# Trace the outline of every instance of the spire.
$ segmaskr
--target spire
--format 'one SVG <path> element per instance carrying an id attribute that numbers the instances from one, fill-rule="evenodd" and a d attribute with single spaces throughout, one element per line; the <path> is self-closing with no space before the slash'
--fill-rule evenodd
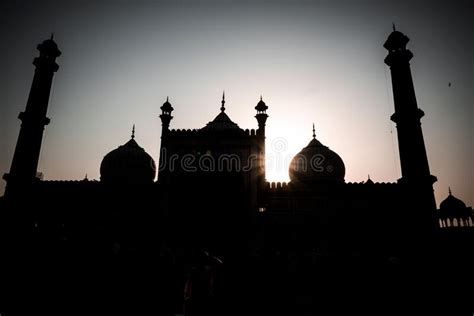
<path id="1" fill-rule="evenodd" d="M 223 91 L 222 99 L 221 104 L 222 104 L 220 109 L 222 113 L 223 112 L 225 111 L 225 91 Z"/>
<path id="2" fill-rule="evenodd" d="M 169 96 L 167 96 L 166 102 L 169 102 Z"/>
<path id="3" fill-rule="evenodd" d="M 263 98 L 261 94 L 260 97 L 260 101 L 263 101 Z"/>
<path id="4" fill-rule="evenodd" d="M 313 130 L 313 136 L 312 134 L 314 140 L 316 137 L 315 130 L 315 126 L 313 122 L 313 127 L 312 132 Z"/>
<path id="5" fill-rule="evenodd" d="M 396 31 L 396 28 L 394 22 L 392 22 L 392 25 L 393 31 Z"/>
<path id="6" fill-rule="evenodd" d="M 52 32 L 51 35 L 50 40 L 54 40 L 54 32 Z"/>
<path id="7" fill-rule="evenodd" d="M 368 176 L 368 177 L 366 181 L 365 180 L 365 184 L 370 184 L 371 185 L 375 183 L 371 180 L 370 175 L 369 173 Z"/>
<path id="8" fill-rule="evenodd" d="M 132 132 L 131 138 L 134 139 L 135 135 L 135 123 L 134 125 L 133 123 Z"/>
<path id="9" fill-rule="evenodd" d="M 452 192 L 450 186 L 448 187 L 449 195 L 452 195 Z"/>

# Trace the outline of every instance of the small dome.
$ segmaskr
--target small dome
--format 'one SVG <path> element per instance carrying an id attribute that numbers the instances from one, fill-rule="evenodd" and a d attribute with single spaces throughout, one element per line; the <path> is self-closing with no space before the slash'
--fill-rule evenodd
<path id="1" fill-rule="evenodd" d="M 40 52 L 41 53 L 48 56 L 52 56 L 57 57 L 61 55 L 61 51 L 58 48 L 58 46 L 54 40 L 52 34 L 51 38 L 44 41 L 36 47 Z"/>
<path id="2" fill-rule="evenodd" d="M 289 174 L 291 181 L 308 183 L 322 181 L 329 181 L 344 182 L 345 171 L 345 167 L 343 162 L 339 155 L 320 143 L 315 137 L 310 142 L 310 143 L 297 154 L 290 163 Z"/>
<path id="3" fill-rule="evenodd" d="M 200 130 L 206 132 L 215 131 L 241 131 L 241 129 L 237 124 L 233 122 L 225 112 L 225 96 L 223 93 L 221 104 L 222 104 L 220 109 L 221 111 L 214 119 L 214 120 L 206 124 L 207 125 Z"/>
<path id="4" fill-rule="evenodd" d="M 127 143 L 108 153 L 103 159 L 100 167 L 101 181 L 109 183 L 114 183 L 118 184 L 123 183 L 150 183 L 154 180 L 156 172 L 155 163 L 151 156 L 147 154 L 143 148 L 139 146 L 133 137 Z"/>
<path id="5" fill-rule="evenodd" d="M 174 109 L 169 101 L 169 100 L 168 96 L 166 100 L 160 108 L 163 112 L 172 112 Z"/>
<path id="6" fill-rule="evenodd" d="M 204 131 L 216 131 L 237 130 L 241 130 L 239 126 L 230 119 L 225 112 L 220 112 L 213 121 L 209 122 L 206 126 L 201 129 Z"/>
<path id="7" fill-rule="evenodd" d="M 450 192 L 447 198 L 440 203 L 440 209 L 443 210 L 458 210 L 462 209 L 463 211 L 466 207 L 466 204 L 461 200 L 453 196 Z"/>
<path id="8" fill-rule="evenodd" d="M 393 51 L 401 49 L 406 47 L 407 43 L 409 42 L 409 38 L 401 32 L 394 30 L 388 37 L 386 41 L 383 46 L 389 51 Z"/>
<path id="9" fill-rule="evenodd" d="M 261 97 L 259 102 L 257 104 L 255 108 L 258 112 L 265 112 L 268 108 L 268 107 L 263 100 L 262 97 Z"/>
<path id="10" fill-rule="evenodd" d="M 451 190 L 449 190 L 449 194 L 447 198 L 440 203 L 440 210 L 439 210 L 441 218 L 465 218 L 470 216 L 470 209 L 466 207 L 465 203 L 461 200 L 457 198 L 452 195 Z"/>

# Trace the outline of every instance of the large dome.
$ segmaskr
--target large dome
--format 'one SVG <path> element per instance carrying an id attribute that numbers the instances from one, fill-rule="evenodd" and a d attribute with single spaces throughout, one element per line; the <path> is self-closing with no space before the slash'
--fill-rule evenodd
<path id="1" fill-rule="evenodd" d="M 154 180 L 156 172 L 155 163 L 151 156 L 147 154 L 143 148 L 139 146 L 133 137 L 127 143 L 108 153 L 103 159 L 100 167 L 101 181 L 109 183 L 114 183 L 118 184 L 123 183 L 150 183 Z"/>
<path id="2" fill-rule="evenodd" d="M 323 181 L 344 182 L 345 171 L 345 167 L 343 162 L 339 155 L 328 148 L 318 141 L 313 134 L 313 138 L 308 145 L 299 152 L 291 161 L 289 171 L 290 181 L 307 183 Z"/>

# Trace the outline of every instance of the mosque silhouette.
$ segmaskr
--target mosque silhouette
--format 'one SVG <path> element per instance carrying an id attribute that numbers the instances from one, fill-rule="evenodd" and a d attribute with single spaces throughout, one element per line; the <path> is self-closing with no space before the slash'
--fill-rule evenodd
<path id="1" fill-rule="evenodd" d="M 430 172 L 420 120 L 425 113 L 418 107 L 409 63 L 414 55 L 406 48 L 409 38 L 394 28 L 383 46 L 388 52 L 385 62 L 391 70 L 395 111 L 391 118 L 397 128 L 402 177 L 393 183 L 374 183 L 370 178 L 362 183 L 346 183 L 344 160 L 318 139 L 314 128 L 307 145 L 291 160 L 288 183 L 268 183 L 265 174 L 265 131 L 269 108 L 261 98 L 255 107 L 258 129 L 242 129 L 226 115 L 224 94 L 218 115 L 203 128 L 190 130 L 170 129 L 173 107 L 168 98 L 161 108 L 162 135 L 158 166 L 136 141 L 134 128 L 130 140 L 105 155 L 100 166 L 100 180 L 60 181 L 42 180 L 37 171 L 44 127 L 50 122 L 46 115 L 53 76 L 59 67 L 55 59 L 62 54 L 52 37 L 38 45 L 39 55 L 33 62 L 36 68 L 26 108 L 19 116 L 22 123 L 9 174 L 3 175 L 7 183 L 5 194 L 0 200 L 3 263 L 1 315 L 22 314 L 29 312 L 64 315 L 76 314 L 235 315 L 337 315 L 347 312 L 355 313 L 402 314 L 433 309 L 443 314 L 473 313 L 472 290 L 463 288 L 466 284 L 472 287 L 473 211 L 450 193 L 437 211 L 433 188 L 436 178 Z"/>

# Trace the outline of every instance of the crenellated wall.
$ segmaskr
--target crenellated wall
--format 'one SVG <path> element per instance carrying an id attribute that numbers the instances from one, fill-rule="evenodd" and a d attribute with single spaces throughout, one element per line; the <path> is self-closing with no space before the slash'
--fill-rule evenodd
<path id="1" fill-rule="evenodd" d="M 360 209 L 379 204 L 382 205 L 388 201 L 397 201 L 397 196 L 401 196 L 400 187 L 397 183 L 338 183 L 318 183 L 306 184 L 291 182 L 266 182 L 267 209 L 271 211 L 285 212 L 284 211 L 292 212 L 304 209 L 351 208 Z"/>
<path id="2" fill-rule="evenodd" d="M 172 129 L 168 131 L 168 136 L 187 136 L 199 134 L 204 134 L 208 135 L 213 133 L 202 129 Z M 224 131 L 224 134 L 233 134 L 241 136 L 249 136 L 262 137 L 258 135 L 255 129 L 246 129 L 244 130 L 234 130 L 230 132 L 232 133 L 225 133 Z"/>

